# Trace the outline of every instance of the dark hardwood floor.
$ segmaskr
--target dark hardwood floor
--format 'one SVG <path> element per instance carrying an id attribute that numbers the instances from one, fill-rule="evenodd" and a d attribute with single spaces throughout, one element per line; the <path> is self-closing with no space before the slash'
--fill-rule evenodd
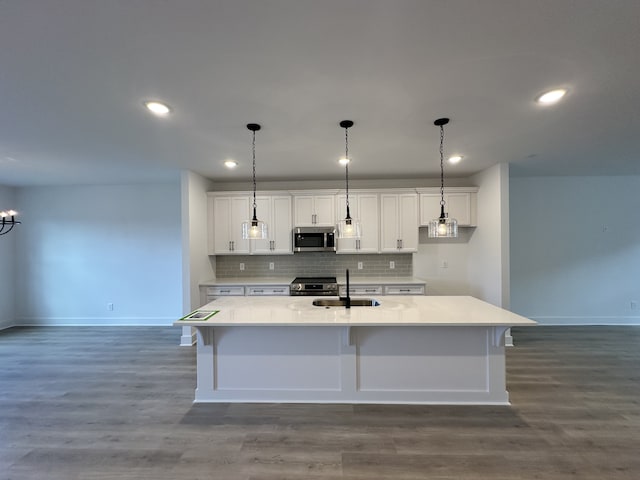
<path id="1" fill-rule="evenodd" d="M 136 479 L 320 480 L 431 479 L 436 480 L 599 479 L 640 479 L 640 327 L 539 327 L 513 330 L 516 346 L 507 350 L 507 371 L 512 407 L 461 406 L 248 404 L 192 404 L 195 381 L 195 348 L 178 347 L 179 329 L 124 327 L 92 328 L 14 328 L 0 332 L 0 478 L 13 480 Z"/>

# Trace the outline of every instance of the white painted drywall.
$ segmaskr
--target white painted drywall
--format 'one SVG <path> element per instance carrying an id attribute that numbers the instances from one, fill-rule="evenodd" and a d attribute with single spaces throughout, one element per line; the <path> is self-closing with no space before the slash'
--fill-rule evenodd
<path id="1" fill-rule="evenodd" d="M 182 313 L 182 291 L 180 186 L 177 180 L 172 184 L 97 186 L 27 187 L 18 189 L 17 198 L 24 218 L 21 241 L 17 247 L 18 265 L 18 288 L 16 315 L 18 323 L 42 325 L 102 325 L 139 324 L 168 325 Z M 108 303 L 113 303 L 113 311 L 108 309 Z"/>
<path id="2" fill-rule="evenodd" d="M 545 324 L 621 324 L 640 323 L 640 221 L 640 176 L 616 177 L 560 177 L 510 178 L 511 213 L 511 306 L 514 311 Z M 638 302 L 635 309 L 631 305 L 632 301 Z"/>
<path id="3" fill-rule="evenodd" d="M 15 325 L 15 298 L 16 294 L 15 285 L 16 259 L 16 245 L 22 234 L 20 225 L 15 227 L 10 233 L 0 236 L 0 329 L 6 328 Z M 21 210 L 17 202 L 15 192 L 15 188 L 0 186 L 0 210 L 7 210 L 11 209 L 19 211 Z"/>
<path id="4" fill-rule="evenodd" d="M 207 197 L 206 192 L 211 189 L 211 181 L 200 175 L 190 171 L 182 171 L 181 176 L 181 203 L 182 219 L 183 299 L 182 313 L 187 314 L 201 305 L 199 288 L 201 282 L 215 278 L 215 257 L 209 257 L 207 249 Z M 192 345 L 195 340 L 195 329 L 183 326 L 180 344 L 186 346 Z"/>
<path id="5" fill-rule="evenodd" d="M 508 273 L 509 246 L 506 240 L 509 229 L 508 206 L 509 197 L 508 188 L 508 164 L 498 164 L 481 172 L 473 177 L 473 181 L 478 187 L 477 222 L 478 226 L 469 242 L 468 265 L 468 275 L 470 294 L 476 297 L 500 307 L 508 305 L 508 291 L 504 290 L 509 284 L 508 274 L 505 279 L 505 268 Z"/>

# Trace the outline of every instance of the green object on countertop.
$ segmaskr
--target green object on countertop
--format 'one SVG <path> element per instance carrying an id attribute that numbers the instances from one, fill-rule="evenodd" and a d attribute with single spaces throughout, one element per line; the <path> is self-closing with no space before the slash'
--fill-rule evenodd
<path id="1" fill-rule="evenodd" d="M 207 320 L 219 312 L 218 310 L 210 311 L 204 311 L 196 310 L 192 312 L 179 319 L 179 321 L 205 321 Z"/>

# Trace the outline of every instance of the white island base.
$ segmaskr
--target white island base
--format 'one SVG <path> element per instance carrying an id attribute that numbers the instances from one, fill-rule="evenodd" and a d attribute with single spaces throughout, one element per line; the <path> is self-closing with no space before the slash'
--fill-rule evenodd
<path id="1" fill-rule="evenodd" d="M 227 297 L 216 299 L 188 318 L 174 323 L 197 328 L 197 377 L 196 402 L 296 402 L 335 403 L 473 404 L 509 404 L 508 394 L 506 390 L 504 338 L 507 329 L 516 325 L 536 325 L 533 321 L 469 296 L 400 296 L 379 298 L 380 307 L 323 308 L 312 306 L 313 297 Z"/>
<path id="2" fill-rule="evenodd" d="M 505 386 L 504 333 L 507 327 L 406 327 L 368 326 L 356 327 L 334 326 L 291 326 L 269 327 L 202 326 L 198 327 L 196 402 L 282 402 L 357 403 L 450 404 L 509 404 Z"/>

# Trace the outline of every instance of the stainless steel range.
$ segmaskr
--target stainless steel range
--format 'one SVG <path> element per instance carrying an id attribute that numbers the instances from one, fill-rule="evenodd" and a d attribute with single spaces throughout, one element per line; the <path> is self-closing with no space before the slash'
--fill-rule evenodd
<path id="1" fill-rule="evenodd" d="M 334 296 L 338 295 L 338 286 L 336 277 L 296 277 L 290 285 L 290 295 L 313 296 Z"/>

